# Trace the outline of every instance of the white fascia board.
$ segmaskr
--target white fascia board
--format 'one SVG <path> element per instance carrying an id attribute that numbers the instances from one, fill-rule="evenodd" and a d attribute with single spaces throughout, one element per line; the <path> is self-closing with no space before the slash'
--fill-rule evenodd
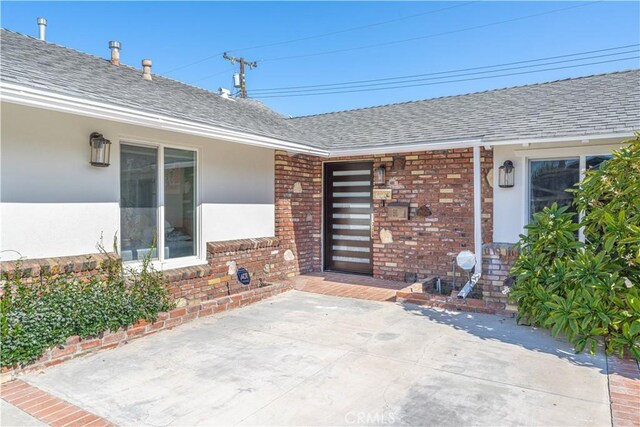
<path id="1" fill-rule="evenodd" d="M 612 150 L 617 149 L 627 144 L 623 144 L 620 142 L 603 145 L 588 145 L 582 144 L 570 147 L 554 147 L 520 150 L 515 150 L 514 154 L 519 157 L 569 157 L 573 156 L 577 157 L 581 154 L 587 153 L 591 155 L 610 154 Z"/>
<path id="2" fill-rule="evenodd" d="M 562 142 L 570 142 L 572 141 L 584 143 L 585 140 L 591 141 L 595 140 L 619 138 L 626 138 L 635 136 L 634 132 L 630 131 L 622 131 L 620 132 L 613 132 L 598 134 L 578 134 L 571 136 L 540 138 L 514 139 L 512 140 L 488 141 L 486 142 L 492 146 L 507 145 L 519 145 L 528 146 L 531 144 Z"/>
<path id="3" fill-rule="evenodd" d="M 176 132 L 243 144 L 325 157 L 329 155 L 327 151 L 309 146 L 281 140 L 274 138 L 236 131 L 147 112 L 100 102 L 63 95 L 4 82 L 0 82 L 0 100 L 11 103 L 102 119 Z"/>
<path id="4" fill-rule="evenodd" d="M 342 149 L 330 150 L 329 155 L 332 157 L 351 156 L 370 155 L 424 151 L 437 150 L 443 150 L 461 148 L 465 148 L 482 145 L 482 138 L 469 139 L 453 141 L 431 142 L 426 142 L 398 145 L 388 145 L 376 147 L 366 147 L 351 149 Z"/>
<path id="5" fill-rule="evenodd" d="M 355 156 L 400 153 L 418 151 L 446 150 L 460 148 L 469 148 L 479 146 L 489 149 L 496 146 L 522 144 L 528 146 L 532 144 L 578 141 L 587 139 L 591 141 L 606 139 L 633 137 L 636 135 L 631 131 L 623 131 L 623 132 L 586 135 L 582 134 L 571 136 L 506 140 L 487 141 L 482 138 L 475 138 L 452 141 L 451 140 L 436 142 L 421 142 L 409 144 L 397 145 L 387 145 L 376 147 L 366 147 L 347 149 L 334 149 L 329 151 L 329 157 Z"/>

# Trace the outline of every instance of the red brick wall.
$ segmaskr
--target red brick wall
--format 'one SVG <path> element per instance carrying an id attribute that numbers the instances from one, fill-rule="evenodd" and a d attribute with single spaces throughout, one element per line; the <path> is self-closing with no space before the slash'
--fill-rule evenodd
<path id="1" fill-rule="evenodd" d="M 168 283 L 171 296 L 177 300 L 178 305 L 194 305 L 207 300 L 231 295 L 261 287 L 268 281 L 280 280 L 298 273 L 298 266 L 295 259 L 290 261 L 285 260 L 286 247 L 281 247 L 279 239 L 271 238 L 245 239 L 207 243 L 207 264 L 189 267 L 165 270 L 164 276 Z M 79 278 L 100 273 L 99 265 L 108 257 L 102 254 L 91 254 L 91 255 L 45 259 L 24 260 L 20 265 L 22 275 L 27 283 L 32 280 L 38 280 L 43 275 L 54 276 L 64 274 Z M 237 276 L 230 268 L 230 262 L 235 262 L 237 268 L 244 267 L 251 274 L 251 285 L 243 285 L 238 281 Z M 0 262 L 0 270 L 9 273 L 15 271 L 17 264 L 13 261 Z"/>
<path id="2" fill-rule="evenodd" d="M 301 155 L 288 156 L 285 152 L 276 152 L 275 174 L 276 178 L 276 231 L 283 244 L 292 244 L 300 255 L 300 273 L 321 270 L 322 162 L 327 161 L 358 160 L 374 160 L 374 168 L 385 163 L 387 170 L 387 187 L 393 186 L 393 201 L 411 203 L 410 221 L 387 221 L 386 209 L 381 201 L 374 201 L 374 277 L 395 280 L 404 280 L 406 273 L 418 273 L 420 277 L 451 275 L 451 258 L 446 253 L 457 253 L 463 249 L 473 250 L 473 148 L 325 159 Z M 482 149 L 481 154 L 482 159 L 483 241 L 490 242 L 492 238 L 492 191 L 485 178 L 493 163 L 493 151 Z M 426 205 L 432 210 L 432 216 L 427 218 L 416 217 L 415 212 L 421 205 Z M 393 243 L 383 244 L 380 240 L 380 229 L 390 230 L 393 236 Z M 393 159 L 396 155 L 406 160 L 404 170 L 392 170 Z M 294 186 L 299 181 L 302 193 L 294 193 Z"/>
<path id="3" fill-rule="evenodd" d="M 301 274 L 321 270 L 321 246 L 322 170 L 321 158 L 301 154 L 290 156 L 284 151 L 275 151 L 275 223 L 276 237 L 280 239 L 282 246 L 293 250 L 297 272 Z"/>

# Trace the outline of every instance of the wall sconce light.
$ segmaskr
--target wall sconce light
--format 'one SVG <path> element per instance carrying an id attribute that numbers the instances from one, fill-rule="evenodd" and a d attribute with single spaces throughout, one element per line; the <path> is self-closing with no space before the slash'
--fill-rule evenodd
<path id="1" fill-rule="evenodd" d="M 379 185 L 383 185 L 385 184 L 386 166 L 384 165 L 380 165 L 379 167 L 375 169 L 375 184 Z"/>
<path id="2" fill-rule="evenodd" d="M 506 160 L 503 165 L 499 167 L 499 178 L 498 183 L 500 188 L 509 188 L 514 187 L 515 169 L 513 162 L 510 160 Z"/>
<path id="3" fill-rule="evenodd" d="M 90 165 L 98 167 L 105 167 L 109 166 L 110 162 L 110 153 L 111 143 L 108 139 L 104 138 L 102 134 L 96 132 L 92 132 L 90 136 L 90 145 L 91 149 L 90 160 Z"/>

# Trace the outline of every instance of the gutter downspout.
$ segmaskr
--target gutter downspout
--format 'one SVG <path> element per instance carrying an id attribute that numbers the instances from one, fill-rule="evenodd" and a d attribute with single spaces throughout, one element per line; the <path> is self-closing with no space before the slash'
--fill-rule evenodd
<path id="1" fill-rule="evenodd" d="M 474 271 L 476 273 L 482 273 L 482 207 L 481 170 L 481 165 L 480 146 L 477 145 L 473 147 L 473 169 L 474 183 L 473 187 L 474 191 L 474 251 L 476 255 L 476 267 Z"/>

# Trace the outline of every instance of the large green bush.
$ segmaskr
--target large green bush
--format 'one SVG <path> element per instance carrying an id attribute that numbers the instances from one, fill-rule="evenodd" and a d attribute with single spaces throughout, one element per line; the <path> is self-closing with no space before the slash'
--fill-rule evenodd
<path id="1" fill-rule="evenodd" d="M 640 134 L 633 140 L 627 141 L 630 145 L 615 152 L 612 159 L 603 163 L 600 168 L 588 171 L 583 181 L 573 189 L 575 208 L 585 214 L 579 224 L 575 221 L 575 214 L 568 212 L 568 207 L 553 206 L 535 214 L 532 223 L 527 226 L 528 234 L 520 236 L 520 254 L 510 272 L 516 279 L 510 296 L 518 305 L 518 319 L 551 329 L 553 335 L 564 334 L 579 352 L 587 349 L 595 351 L 599 337 L 606 338 L 608 353 L 616 353 L 621 357 L 628 352 L 640 361 Z M 579 242 L 577 232 L 582 226 L 586 242 Z"/>
<path id="2" fill-rule="evenodd" d="M 155 321 L 159 312 L 168 310 L 172 306 L 162 274 L 153 270 L 148 260 L 144 260 L 141 271 L 123 270 L 120 261 L 110 258 L 102 264 L 98 274 L 80 279 L 68 275 L 46 276 L 25 282 L 20 272 L 3 275 L 4 287 L 0 305 L 0 330 L 2 345 L 0 352 L 0 366 L 24 365 L 36 360 L 50 347 L 64 343 L 68 337 L 77 335 L 83 338 L 96 336 L 108 330 L 114 331 L 133 324 L 140 320 Z"/>

